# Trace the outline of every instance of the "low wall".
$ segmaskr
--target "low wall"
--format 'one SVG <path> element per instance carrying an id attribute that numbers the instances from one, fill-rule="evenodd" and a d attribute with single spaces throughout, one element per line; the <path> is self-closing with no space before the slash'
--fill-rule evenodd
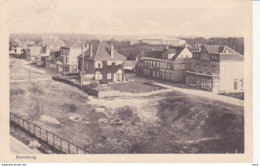
<path id="1" fill-rule="evenodd" d="M 82 90 L 88 94 L 101 98 L 99 97 L 109 97 L 118 95 L 120 91 L 115 90 L 105 91 L 99 91 L 90 87 L 87 85 L 82 85 L 76 82 L 62 78 L 56 76 L 52 77 L 53 80 L 65 83 L 76 87 Z"/>
<path id="2" fill-rule="evenodd" d="M 82 85 L 76 82 L 62 78 L 56 76 L 51 78 L 53 79 L 53 80 L 61 82 L 68 84 L 69 84 L 78 88 L 82 90 L 88 94 L 95 96 L 99 98 L 106 97 L 143 97 L 157 94 L 170 92 L 173 91 L 173 88 L 165 85 L 165 86 L 163 87 L 167 89 L 163 89 L 155 91 L 142 93 L 138 93 L 122 92 L 118 91 L 120 90 L 115 90 L 99 91 L 90 87 L 86 85 Z M 157 86 L 162 86 L 159 84 L 154 84 Z"/>

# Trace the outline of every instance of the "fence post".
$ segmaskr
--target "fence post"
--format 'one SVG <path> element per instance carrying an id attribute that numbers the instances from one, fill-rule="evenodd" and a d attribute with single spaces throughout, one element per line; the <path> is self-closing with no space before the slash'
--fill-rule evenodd
<path id="1" fill-rule="evenodd" d="M 53 133 L 52 132 L 53 136 L 53 145 L 55 148 L 55 137 Z"/>
<path id="2" fill-rule="evenodd" d="M 62 152 L 62 139 L 60 137 L 60 146 Z"/>
<path id="3" fill-rule="evenodd" d="M 70 155 L 70 145 L 68 141 L 68 152 Z"/>
<path id="4" fill-rule="evenodd" d="M 76 149 L 78 155 L 78 146 L 76 146 Z"/>
<path id="5" fill-rule="evenodd" d="M 48 144 L 48 131 L 46 130 L 45 129 L 46 133 L 46 140 Z"/>

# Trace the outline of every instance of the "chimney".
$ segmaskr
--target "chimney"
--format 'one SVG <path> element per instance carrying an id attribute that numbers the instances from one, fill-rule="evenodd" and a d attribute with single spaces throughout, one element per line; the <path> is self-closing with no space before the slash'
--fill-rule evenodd
<path id="1" fill-rule="evenodd" d="M 90 57 L 94 56 L 92 54 L 92 44 L 90 42 L 90 49 L 89 47 L 90 53 Z"/>
<path id="2" fill-rule="evenodd" d="M 84 52 L 85 46 L 83 42 L 82 45 L 82 63 L 81 70 L 83 73 L 81 74 L 84 74 Z"/>
<path id="3" fill-rule="evenodd" d="M 111 43 L 110 48 L 111 59 L 112 58 L 114 57 L 114 47 Z"/>

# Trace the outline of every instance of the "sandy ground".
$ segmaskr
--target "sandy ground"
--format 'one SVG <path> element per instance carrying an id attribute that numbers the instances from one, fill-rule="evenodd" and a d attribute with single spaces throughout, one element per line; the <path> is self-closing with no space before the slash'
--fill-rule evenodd
<path id="1" fill-rule="evenodd" d="M 144 97 L 115 97 L 99 99 L 88 95 L 82 91 L 72 86 L 51 80 L 34 82 L 10 84 L 10 111 L 74 143 L 93 153 L 228 153 L 244 153 L 243 141 L 244 127 L 244 109 L 243 107 L 195 95 L 190 95 L 176 91 Z M 17 75 L 21 76 L 27 72 L 20 68 L 19 64 L 11 67 L 11 75 Z"/>

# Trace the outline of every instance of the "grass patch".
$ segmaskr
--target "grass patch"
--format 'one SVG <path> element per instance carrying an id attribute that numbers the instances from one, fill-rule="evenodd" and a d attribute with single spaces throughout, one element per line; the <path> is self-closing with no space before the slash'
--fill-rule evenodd
<path id="1" fill-rule="evenodd" d="M 110 86 L 110 87 L 116 90 L 118 90 L 122 92 L 140 93 L 146 92 L 150 92 L 162 89 L 165 89 L 159 86 L 147 84 L 144 83 L 139 81 L 135 81 L 135 82 L 118 83 L 108 85 Z"/>

